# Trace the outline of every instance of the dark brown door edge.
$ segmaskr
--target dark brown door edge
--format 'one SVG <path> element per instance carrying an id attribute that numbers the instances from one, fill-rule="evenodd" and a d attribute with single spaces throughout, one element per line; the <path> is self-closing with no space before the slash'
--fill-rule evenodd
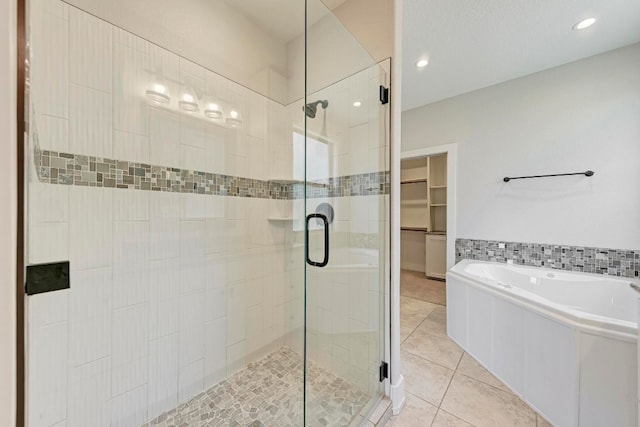
<path id="1" fill-rule="evenodd" d="M 24 230 L 24 201 L 25 197 L 24 168 L 25 102 L 25 69 L 26 65 L 25 61 L 27 48 L 26 41 L 26 0 L 17 0 L 17 97 L 16 101 L 17 131 L 17 213 L 16 300 L 16 311 L 17 315 L 16 324 L 16 426 L 21 427 L 25 426 L 25 335 L 24 327 L 25 323 L 24 314 Z"/>

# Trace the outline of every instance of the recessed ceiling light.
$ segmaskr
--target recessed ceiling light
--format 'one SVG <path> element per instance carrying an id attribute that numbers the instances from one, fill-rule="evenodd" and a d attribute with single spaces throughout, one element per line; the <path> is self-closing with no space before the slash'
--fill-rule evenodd
<path id="1" fill-rule="evenodd" d="M 354 107 L 360 107 L 362 104 L 362 102 L 360 101 L 355 101 L 353 104 Z"/>
<path id="2" fill-rule="evenodd" d="M 428 59 L 424 58 L 419 60 L 415 64 L 417 68 L 423 68 L 427 66 L 429 62 Z"/>
<path id="3" fill-rule="evenodd" d="M 574 31 L 575 30 L 581 30 L 589 27 L 595 23 L 596 19 L 592 17 L 588 18 L 580 21 L 573 26 Z"/>

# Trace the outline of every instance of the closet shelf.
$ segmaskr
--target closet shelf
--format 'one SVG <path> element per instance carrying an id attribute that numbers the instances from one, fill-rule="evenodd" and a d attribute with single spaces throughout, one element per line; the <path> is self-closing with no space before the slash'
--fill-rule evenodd
<path id="1" fill-rule="evenodd" d="M 429 188 L 434 189 L 446 189 L 447 187 L 447 185 L 433 185 Z"/>
<path id="2" fill-rule="evenodd" d="M 415 179 L 401 180 L 401 184 L 410 184 L 423 183 L 427 183 L 428 180 L 426 178 L 422 178 L 420 179 Z"/>
<path id="3" fill-rule="evenodd" d="M 446 204 L 430 204 L 431 207 L 446 207 Z"/>
<path id="4" fill-rule="evenodd" d="M 425 200 L 415 199 L 417 200 L 403 200 L 401 201 L 401 205 L 409 205 L 407 206 L 416 205 L 427 205 L 429 201 Z"/>
<path id="5" fill-rule="evenodd" d="M 427 232 L 429 231 L 427 227 L 419 227 L 405 226 L 401 226 L 401 231 L 410 231 Z"/>

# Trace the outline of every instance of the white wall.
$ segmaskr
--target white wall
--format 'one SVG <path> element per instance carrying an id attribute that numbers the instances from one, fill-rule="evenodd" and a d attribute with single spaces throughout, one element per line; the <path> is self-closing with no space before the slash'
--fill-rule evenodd
<path id="1" fill-rule="evenodd" d="M 15 114 L 16 84 L 15 76 L 16 62 L 16 43 L 15 32 L 16 0 L 0 0 L 0 82 L 0 168 L 3 178 L 0 182 L 0 351 L 0 425 L 7 426 L 15 425 L 15 317 L 15 263 L 16 243 L 15 239 L 16 201 L 16 142 L 15 128 L 16 118 Z"/>
<path id="2" fill-rule="evenodd" d="M 457 237 L 633 249 L 640 249 L 640 193 L 638 189 L 640 176 L 640 43 L 405 112 L 402 117 L 402 151 L 449 143 L 458 143 Z M 503 176 L 515 176 L 583 171 L 588 169 L 595 171 L 593 178 L 568 177 L 502 182 Z"/>
<path id="3" fill-rule="evenodd" d="M 354 37 L 333 14 L 328 14 L 308 29 L 306 42 L 307 80 L 305 88 L 305 43 L 304 34 L 294 39 L 287 44 L 287 102 L 290 103 L 304 97 L 305 89 L 307 94 L 311 94 L 369 67 L 375 63 L 373 59 Z"/>

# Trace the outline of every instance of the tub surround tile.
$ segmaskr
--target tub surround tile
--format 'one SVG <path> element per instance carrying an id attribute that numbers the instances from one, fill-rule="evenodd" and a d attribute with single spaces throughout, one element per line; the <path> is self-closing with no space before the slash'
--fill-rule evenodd
<path id="1" fill-rule="evenodd" d="M 456 239 L 456 262 L 465 259 L 470 259 L 505 263 L 511 260 L 514 264 L 537 267 L 543 267 L 562 270 L 640 279 L 640 250 L 630 250 L 549 244 L 495 241 L 490 240 Z"/>
<path id="2" fill-rule="evenodd" d="M 442 409 L 454 414 L 466 421 L 479 427 L 485 426 L 489 427 L 504 426 L 536 426 L 536 413 L 515 395 L 496 388 L 462 374 L 456 373 L 442 403 Z"/>

